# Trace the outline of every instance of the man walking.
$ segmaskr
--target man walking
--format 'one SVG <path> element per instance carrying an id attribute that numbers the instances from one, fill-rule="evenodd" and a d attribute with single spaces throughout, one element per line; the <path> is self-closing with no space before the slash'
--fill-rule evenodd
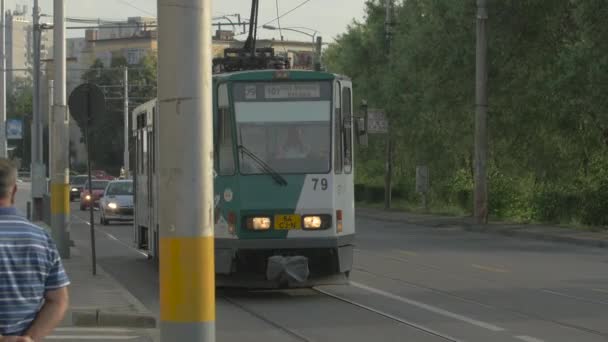
<path id="1" fill-rule="evenodd" d="M 17 189 L 17 170 L 8 159 L 0 158 L 0 342 L 17 342 L 40 341 L 54 329 L 62 320 L 68 307 L 68 289 L 69 281 L 63 267 L 57 250 L 49 235 L 44 229 L 32 224 L 20 215 L 14 206 Z"/>

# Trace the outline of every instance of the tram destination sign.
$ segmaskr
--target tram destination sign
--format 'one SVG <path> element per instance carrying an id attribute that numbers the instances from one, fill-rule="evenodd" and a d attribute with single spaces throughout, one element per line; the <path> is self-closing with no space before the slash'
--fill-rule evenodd
<path id="1" fill-rule="evenodd" d="M 301 83 L 295 84 L 291 83 L 285 83 L 281 84 L 270 84 L 265 86 L 265 99 L 290 99 L 297 98 L 301 99 L 310 98 L 319 98 L 321 95 L 321 89 L 320 84 L 316 83 Z"/>

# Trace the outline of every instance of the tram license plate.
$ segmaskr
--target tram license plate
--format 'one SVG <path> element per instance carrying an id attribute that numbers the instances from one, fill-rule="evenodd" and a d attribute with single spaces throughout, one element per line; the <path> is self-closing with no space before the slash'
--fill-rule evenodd
<path id="1" fill-rule="evenodd" d="M 299 215 L 276 215 L 274 221 L 275 225 L 275 229 L 280 230 L 301 229 L 301 216 Z"/>

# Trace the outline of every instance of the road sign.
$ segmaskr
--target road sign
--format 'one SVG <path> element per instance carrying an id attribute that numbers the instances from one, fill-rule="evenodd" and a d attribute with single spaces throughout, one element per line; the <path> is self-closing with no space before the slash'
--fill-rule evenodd
<path id="1" fill-rule="evenodd" d="M 73 117 L 82 129 L 88 122 L 89 126 L 94 120 L 94 118 L 105 114 L 105 97 L 100 88 L 96 85 L 88 83 L 84 83 L 77 87 L 70 95 L 68 103 L 70 112 Z"/>
<path id="2" fill-rule="evenodd" d="M 369 109 L 367 114 L 368 118 L 367 117 L 368 125 L 368 134 L 384 134 L 388 133 L 388 129 L 389 125 L 388 120 L 386 117 L 384 110 L 380 109 Z"/>
<path id="3" fill-rule="evenodd" d="M 93 195 L 92 184 L 92 178 L 91 162 L 92 148 L 90 132 L 91 132 L 91 125 L 96 117 L 105 114 L 105 98 L 103 93 L 99 87 L 93 84 L 86 83 L 79 86 L 71 93 L 68 103 L 70 112 L 79 125 L 84 131 L 84 135 L 86 140 L 87 154 L 88 184 L 88 193 Z M 93 275 L 96 275 L 96 251 L 95 236 L 94 213 L 94 207 L 92 199 L 89 205 L 90 217 L 91 250 L 92 252 L 92 267 Z"/>
<path id="4" fill-rule="evenodd" d="M 20 119 L 10 119 L 6 121 L 6 138 L 9 139 L 22 139 L 23 137 L 23 121 Z"/>

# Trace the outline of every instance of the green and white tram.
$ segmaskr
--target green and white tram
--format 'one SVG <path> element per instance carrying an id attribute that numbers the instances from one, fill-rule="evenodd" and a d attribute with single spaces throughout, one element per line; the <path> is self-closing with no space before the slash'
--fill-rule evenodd
<path id="1" fill-rule="evenodd" d="M 215 263 L 218 285 L 256 287 L 301 286 L 344 282 L 352 267 L 355 232 L 354 203 L 354 145 L 364 130 L 355 129 L 352 102 L 352 85 L 350 80 L 341 76 L 323 72 L 287 70 L 253 70 L 214 75 L 215 227 Z M 131 117 L 136 150 L 135 185 L 136 189 L 134 230 L 135 244 L 154 258 L 158 258 L 158 216 L 162 208 L 158 208 L 158 162 L 157 136 L 159 111 L 155 100 L 137 107 Z"/>

